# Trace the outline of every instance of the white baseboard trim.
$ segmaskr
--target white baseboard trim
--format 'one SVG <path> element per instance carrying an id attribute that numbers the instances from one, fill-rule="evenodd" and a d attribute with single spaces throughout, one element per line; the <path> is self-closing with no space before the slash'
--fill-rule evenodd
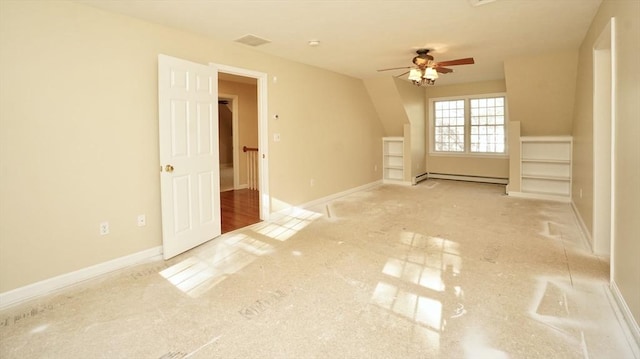
<path id="1" fill-rule="evenodd" d="M 622 321 L 621 325 L 625 325 L 628 329 L 627 333 L 630 337 L 628 339 L 630 345 L 634 353 L 635 358 L 640 358 L 640 327 L 634 318 L 615 281 L 612 281 L 610 285 L 610 292 L 612 295 L 615 302 L 614 305 L 616 306 L 620 313 Z"/>
<path id="2" fill-rule="evenodd" d="M 504 178 L 500 178 L 477 176 L 460 175 L 450 174 L 428 173 L 428 178 L 441 179 L 457 180 L 461 181 L 478 182 L 485 183 L 504 184 L 508 184 L 508 179 Z"/>
<path id="3" fill-rule="evenodd" d="M 385 179 L 381 182 L 384 184 L 389 184 L 398 185 L 409 186 L 413 185 L 413 183 L 409 181 L 397 180 L 387 179 Z"/>
<path id="4" fill-rule="evenodd" d="M 584 221 L 577 208 L 574 201 L 572 199 L 571 204 L 573 211 L 584 239 L 588 246 L 592 254 L 593 252 L 594 254 L 593 240 L 589 230 L 584 222 Z"/>
<path id="5" fill-rule="evenodd" d="M 554 195 L 521 192 L 509 191 L 507 194 L 512 197 L 525 198 L 531 199 L 546 200 L 567 203 L 571 203 L 571 198 L 569 197 Z"/>
<path id="6" fill-rule="evenodd" d="M 325 197 L 308 202 L 298 207 L 304 208 L 308 208 L 313 207 L 317 205 L 323 204 L 354 193 L 378 187 L 382 184 L 382 180 L 378 180 L 367 184 L 349 189 L 341 192 L 335 193 Z"/>
<path id="7" fill-rule="evenodd" d="M 293 206 L 287 207 L 277 211 L 270 214 L 270 221 L 279 219 L 285 216 L 290 215 L 296 210 L 301 209 L 306 209 L 320 205 L 324 204 L 333 200 L 358 192 L 378 187 L 382 185 L 382 180 L 378 180 L 361 186 L 356 187 L 311 201 L 297 206 Z"/>
<path id="8" fill-rule="evenodd" d="M 162 252 L 162 246 L 158 246 L 146 250 L 128 255 L 88 267 L 31 284 L 5 292 L 0 293 L 0 309 L 15 305 L 36 297 L 52 293 L 53 292 L 90 279 L 130 266 L 146 262 L 157 258 L 161 258 Z"/>

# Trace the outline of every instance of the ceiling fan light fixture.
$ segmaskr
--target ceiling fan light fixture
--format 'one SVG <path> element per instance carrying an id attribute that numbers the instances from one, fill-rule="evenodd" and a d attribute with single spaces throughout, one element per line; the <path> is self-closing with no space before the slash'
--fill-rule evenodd
<path id="1" fill-rule="evenodd" d="M 435 85 L 435 80 L 438 76 L 434 69 L 430 68 L 422 69 L 414 68 L 410 70 L 408 79 L 415 85 L 418 86 Z M 431 69 L 435 74 L 435 76 L 427 70 Z"/>
<path id="2" fill-rule="evenodd" d="M 426 67 L 425 73 L 423 77 L 427 79 L 435 81 L 438 77 L 438 73 L 437 72 L 434 68 L 430 67 L 428 67 L 427 69 Z"/>
<path id="3" fill-rule="evenodd" d="M 419 82 L 421 80 L 422 76 L 422 74 L 420 70 L 416 68 L 412 69 L 411 69 L 409 73 L 408 79 L 414 82 L 418 81 Z"/>

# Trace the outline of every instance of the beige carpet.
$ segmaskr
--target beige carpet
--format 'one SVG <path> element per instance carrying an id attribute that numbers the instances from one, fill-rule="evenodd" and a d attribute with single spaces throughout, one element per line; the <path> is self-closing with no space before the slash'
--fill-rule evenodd
<path id="1" fill-rule="evenodd" d="M 265 222 L 228 234 L 169 261 L 145 264 L 0 312 L 0 358 L 596 358 L 633 358 L 633 350 L 616 316 L 607 293 L 608 264 L 588 252 L 569 204 L 504 197 L 504 186 L 430 180 L 413 187 L 384 186 L 345 197 L 309 211 L 301 209 L 273 222 Z"/>

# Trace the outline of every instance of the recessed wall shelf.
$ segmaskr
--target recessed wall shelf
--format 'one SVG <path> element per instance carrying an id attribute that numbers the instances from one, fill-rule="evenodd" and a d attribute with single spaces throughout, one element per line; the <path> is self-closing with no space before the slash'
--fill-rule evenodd
<path id="1" fill-rule="evenodd" d="M 520 191 L 515 193 L 508 193 L 511 195 L 534 198 L 570 201 L 571 197 L 571 185 L 572 177 L 571 170 L 572 148 L 572 136 L 522 136 L 520 140 Z"/>
<path id="2" fill-rule="evenodd" d="M 405 184 L 404 179 L 404 137 L 383 137 L 383 183 L 398 184 Z"/>

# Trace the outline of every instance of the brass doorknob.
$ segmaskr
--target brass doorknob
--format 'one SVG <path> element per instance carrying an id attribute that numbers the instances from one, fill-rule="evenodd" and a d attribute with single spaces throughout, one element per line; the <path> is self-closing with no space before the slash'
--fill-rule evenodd
<path id="1" fill-rule="evenodd" d="M 172 165 L 168 164 L 165 167 L 165 171 L 170 173 L 173 172 L 174 168 Z"/>

